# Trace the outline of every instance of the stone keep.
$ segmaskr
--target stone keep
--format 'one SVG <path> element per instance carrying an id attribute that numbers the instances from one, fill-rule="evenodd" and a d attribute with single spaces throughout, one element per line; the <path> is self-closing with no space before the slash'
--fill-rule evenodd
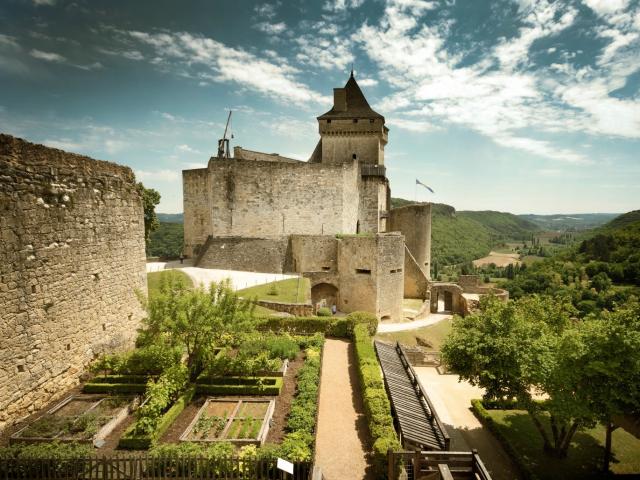
<path id="1" fill-rule="evenodd" d="M 142 202 L 136 188 L 134 175 L 129 168 L 29 143 L 0 133 L 0 334 L 2 341 L 0 352 L 0 429 L 44 405 L 77 383 L 82 370 L 99 352 L 132 346 L 143 314 L 135 294 L 136 289 L 146 293 L 144 226 Z"/>
<path id="2" fill-rule="evenodd" d="M 270 272 L 296 272 L 312 278 L 312 300 L 339 307 L 342 311 L 368 310 L 378 316 L 398 319 L 402 314 L 402 295 L 425 298 L 427 294 L 430 256 L 430 207 L 416 210 L 419 224 L 411 224 L 411 218 L 402 212 L 394 216 L 390 212 L 390 191 L 384 163 L 384 150 L 389 138 L 384 117 L 370 107 L 352 73 L 344 87 L 334 89 L 334 105 L 328 112 L 317 117 L 320 138 L 308 162 L 235 147 L 233 158 L 210 158 L 207 168 L 183 171 L 184 217 L 184 251 L 199 267 Z M 396 218 L 395 226 L 389 223 L 391 218 Z M 394 231 L 403 235 L 390 235 Z"/>

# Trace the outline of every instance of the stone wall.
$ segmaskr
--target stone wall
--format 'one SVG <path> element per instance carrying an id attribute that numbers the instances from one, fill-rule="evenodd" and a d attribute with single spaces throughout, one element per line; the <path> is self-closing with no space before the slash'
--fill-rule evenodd
<path id="1" fill-rule="evenodd" d="M 404 235 L 406 244 L 413 257 L 427 278 L 430 279 L 431 247 L 431 204 L 416 204 L 393 209 L 389 213 L 389 226 L 388 230 L 391 232 L 400 232 Z"/>
<path id="2" fill-rule="evenodd" d="M 354 154 L 359 162 L 366 163 L 384 165 L 384 147 L 388 140 L 388 135 L 385 129 L 383 119 L 362 119 L 354 124 L 354 119 L 346 119 L 342 120 L 332 119 L 330 123 L 326 120 L 319 120 L 319 130 L 322 141 L 322 163 L 328 164 L 333 163 L 340 163 L 348 159 L 353 159 Z"/>
<path id="3" fill-rule="evenodd" d="M 355 233 L 358 213 L 358 189 L 359 171 L 357 162 L 329 165 L 301 162 L 292 163 L 265 161 L 233 160 L 221 160 L 213 157 L 209 163 L 208 191 L 211 221 L 209 233 L 214 236 L 237 236 L 258 237 L 294 234 L 320 234 Z M 190 229 L 185 229 L 185 244 L 196 245 Z M 196 195 L 190 190 L 191 182 L 185 182 L 185 197 Z"/>
<path id="4" fill-rule="evenodd" d="M 359 210 L 358 214 L 359 232 L 364 233 L 377 233 L 385 231 L 384 221 L 380 217 L 380 211 L 387 211 L 387 194 L 388 182 L 385 177 L 375 176 L 365 176 L 361 178 L 359 193 Z"/>
<path id="5" fill-rule="evenodd" d="M 195 257 L 200 253 L 200 249 L 210 234 L 212 228 L 211 221 L 210 188 L 208 169 L 183 170 L 183 200 L 184 222 L 184 254 L 190 257 Z"/>
<path id="6" fill-rule="evenodd" d="M 203 268 L 222 269 L 271 273 L 280 273 L 293 271 L 287 261 L 290 257 L 288 236 L 279 236 L 259 238 L 228 236 L 222 237 L 209 237 L 206 243 L 206 249 L 195 266 Z"/>
<path id="7" fill-rule="evenodd" d="M 337 249 L 338 239 L 333 235 L 291 235 L 292 266 L 294 272 L 335 272 L 337 268 Z"/>
<path id="8" fill-rule="evenodd" d="M 405 245 L 403 236 L 395 234 L 377 235 L 378 267 L 377 276 L 378 280 L 377 311 L 378 317 L 384 319 L 385 317 L 399 321 L 402 317 L 402 307 L 404 287 L 404 271 L 403 273 Z"/>
<path id="9" fill-rule="evenodd" d="M 310 316 L 314 315 L 314 308 L 312 304 L 299 303 L 291 303 L 271 301 L 261 300 L 256 300 L 256 304 L 275 311 L 288 313 L 295 316 Z"/>
<path id="10" fill-rule="evenodd" d="M 77 383 L 84 367 L 100 352 L 132 346 L 142 313 L 134 290 L 146 291 L 144 229 L 142 203 L 136 189 L 134 175 L 129 168 L 29 143 L 7 135 L 0 135 L 0 281 L 1 336 L 0 363 L 0 430 L 52 400 Z"/>
<path id="11" fill-rule="evenodd" d="M 426 299 L 428 297 L 429 287 L 429 282 L 423 271 L 418 264 L 405 244 L 404 277 L 404 298 Z"/>

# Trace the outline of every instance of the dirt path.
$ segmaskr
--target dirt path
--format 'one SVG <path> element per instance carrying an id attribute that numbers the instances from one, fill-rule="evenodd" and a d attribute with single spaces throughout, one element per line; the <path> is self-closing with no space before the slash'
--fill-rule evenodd
<path id="1" fill-rule="evenodd" d="M 318 430 L 316 440 L 316 453 L 315 462 L 321 469 L 326 480 L 361 480 L 373 478 L 368 461 L 367 452 L 370 440 L 363 407 L 359 382 L 357 375 L 353 345 L 347 341 L 327 339 L 325 344 L 323 356 L 319 407 Z"/>
<path id="2" fill-rule="evenodd" d="M 484 391 L 478 387 L 474 387 L 463 381 L 459 383 L 457 374 L 440 375 L 434 367 L 414 367 L 432 402 L 440 418 L 445 425 L 451 439 L 451 451 L 468 451 L 472 449 L 477 449 L 479 454 L 494 480 L 511 480 L 519 478 L 517 469 L 496 438 L 479 422 L 470 409 L 470 399 L 475 398 L 481 398 Z"/>

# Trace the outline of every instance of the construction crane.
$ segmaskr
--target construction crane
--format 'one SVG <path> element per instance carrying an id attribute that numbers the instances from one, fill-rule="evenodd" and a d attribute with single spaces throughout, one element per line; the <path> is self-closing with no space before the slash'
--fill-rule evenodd
<path id="1" fill-rule="evenodd" d="M 223 138 L 218 140 L 218 155 L 217 153 L 218 158 L 230 158 L 229 141 L 227 137 L 232 112 L 230 109 L 228 116 L 223 136 Z"/>

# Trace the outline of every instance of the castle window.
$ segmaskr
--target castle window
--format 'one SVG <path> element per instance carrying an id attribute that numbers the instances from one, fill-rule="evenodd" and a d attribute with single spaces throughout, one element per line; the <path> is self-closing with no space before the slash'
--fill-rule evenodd
<path id="1" fill-rule="evenodd" d="M 374 123 L 374 119 L 370 119 L 370 123 L 373 124 Z"/>
<path id="2" fill-rule="evenodd" d="M 330 124 L 331 123 L 331 119 L 328 119 L 327 122 L 327 124 Z"/>
<path id="3" fill-rule="evenodd" d="M 356 273 L 359 274 L 365 274 L 369 275 L 371 274 L 371 270 L 369 269 L 356 269 Z"/>
<path id="4" fill-rule="evenodd" d="M 357 159 L 357 157 L 356 153 L 353 153 L 352 155 L 352 159 L 355 160 Z"/>
<path id="5" fill-rule="evenodd" d="M 394 269 L 390 270 L 391 275 L 392 274 L 395 273 L 399 273 L 403 271 L 402 268 L 397 268 L 399 269 Z"/>
<path id="6" fill-rule="evenodd" d="M 358 119 L 353 119 L 353 123 L 358 123 Z"/>
<path id="7" fill-rule="evenodd" d="M 324 271 L 329 271 L 332 269 L 328 266 L 323 266 L 322 269 Z"/>

